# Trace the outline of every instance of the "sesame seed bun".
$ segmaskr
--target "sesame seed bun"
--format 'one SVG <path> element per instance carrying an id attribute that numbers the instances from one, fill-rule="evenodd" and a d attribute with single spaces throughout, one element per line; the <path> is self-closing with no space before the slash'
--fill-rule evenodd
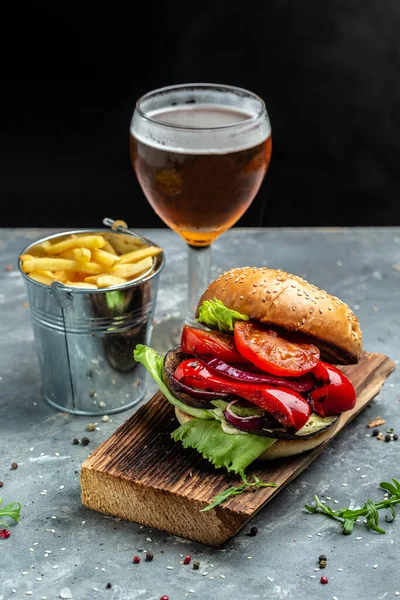
<path id="1" fill-rule="evenodd" d="M 263 324 L 275 326 L 284 330 L 300 332 L 320 349 L 321 359 L 334 364 L 350 364 L 357 363 L 361 357 L 362 345 L 362 334 L 358 320 L 348 305 L 336 297 L 295 275 L 279 270 L 254 267 L 242 267 L 226 271 L 210 284 L 199 300 L 197 312 L 203 301 L 217 299 L 223 302 L 228 308 L 238 311 Z"/>
<path id="2" fill-rule="evenodd" d="M 315 448 L 330 438 L 338 427 L 340 422 L 340 417 L 330 427 L 319 434 L 305 440 L 284 440 L 280 439 L 271 446 L 260 455 L 257 460 L 273 460 L 301 454 Z M 194 418 L 176 407 L 175 408 L 175 414 L 177 419 L 181 425 Z"/>

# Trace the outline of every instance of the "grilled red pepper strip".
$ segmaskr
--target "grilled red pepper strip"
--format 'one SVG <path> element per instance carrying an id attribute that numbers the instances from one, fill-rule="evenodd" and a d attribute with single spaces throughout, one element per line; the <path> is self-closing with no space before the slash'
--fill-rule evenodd
<path id="1" fill-rule="evenodd" d="M 310 392 L 310 396 L 314 412 L 323 417 L 340 413 L 352 409 L 356 403 L 356 391 L 351 381 L 338 369 L 330 364 L 320 361 L 317 365 L 311 372 L 314 376 L 316 381 L 316 389 Z"/>
<path id="2" fill-rule="evenodd" d="M 286 429 L 299 430 L 308 420 L 311 410 L 307 401 L 298 393 L 288 389 L 260 384 L 237 382 L 218 375 L 199 359 L 188 359 L 179 364 L 174 374 L 176 378 L 186 385 L 194 388 L 213 391 L 217 394 L 223 392 L 227 392 L 241 397 L 252 402 L 264 410 L 272 414 Z"/>

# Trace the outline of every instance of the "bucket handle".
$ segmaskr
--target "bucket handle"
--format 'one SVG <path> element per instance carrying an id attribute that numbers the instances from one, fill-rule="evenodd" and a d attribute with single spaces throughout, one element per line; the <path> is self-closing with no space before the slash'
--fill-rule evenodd
<path id="1" fill-rule="evenodd" d="M 118 231 L 132 236 L 135 237 L 140 240 L 145 244 L 148 245 L 148 241 L 137 233 L 122 225 L 117 224 L 118 222 L 110 218 L 105 218 L 102 220 L 103 224 L 107 226 L 116 231 Z"/>

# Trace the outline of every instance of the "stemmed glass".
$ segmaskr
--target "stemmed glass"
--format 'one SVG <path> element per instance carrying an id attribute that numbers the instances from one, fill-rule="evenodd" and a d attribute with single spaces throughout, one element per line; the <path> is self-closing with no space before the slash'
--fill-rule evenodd
<path id="1" fill-rule="evenodd" d="M 211 245 L 223 233 L 234 225 L 251 204 L 259 189 L 269 166 L 272 145 L 270 121 L 264 101 L 254 93 L 234 86 L 202 83 L 169 86 L 151 91 L 139 98 L 136 104 L 130 126 L 130 157 L 135 174 L 148 201 L 159 217 L 187 243 L 188 256 L 187 313 L 182 316 L 181 323 L 195 324 L 195 313 L 198 301 L 210 281 Z"/>

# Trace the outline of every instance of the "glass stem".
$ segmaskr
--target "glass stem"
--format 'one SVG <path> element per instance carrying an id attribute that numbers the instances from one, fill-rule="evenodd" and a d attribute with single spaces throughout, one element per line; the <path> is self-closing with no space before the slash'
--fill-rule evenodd
<path id="1" fill-rule="evenodd" d="M 195 317 L 198 301 L 210 282 L 211 262 L 211 246 L 201 247 L 188 245 L 188 282 L 187 303 L 185 323 L 192 326 L 200 326 Z"/>

